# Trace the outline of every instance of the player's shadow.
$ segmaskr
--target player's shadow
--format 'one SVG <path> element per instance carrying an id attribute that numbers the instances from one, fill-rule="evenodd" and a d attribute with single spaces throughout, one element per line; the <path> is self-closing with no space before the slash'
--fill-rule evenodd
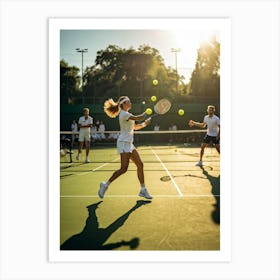
<path id="1" fill-rule="evenodd" d="M 212 218 L 215 223 L 220 224 L 220 175 L 217 177 L 215 177 L 211 175 L 209 175 L 208 171 L 205 170 L 203 166 L 201 168 L 203 172 L 204 175 L 206 176 L 210 183 L 212 188 L 211 191 L 214 197 L 215 197 L 216 203 L 213 205 L 215 208 L 212 213 Z"/>
<path id="2" fill-rule="evenodd" d="M 60 250 L 112 250 L 118 248 L 122 246 L 129 246 L 130 249 L 136 249 L 139 245 L 139 238 L 133 238 L 127 242 L 123 240 L 119 242 L 104 245 L 104 244 L 112 234 L 122 226 L 128 218 L 130 214 L 140 207 L 146 204 L 151 203 L 151 201 L 137 200 L 135 205 L 106 228 L 99 228 L 99 224 L 97 216 L 96 211 L 99 205 L 103 201 L 87 206 L 88 211 L 88 215 L 84 229 L 79 233 L 72 236 L 68 239 L 60 246 Z"/>

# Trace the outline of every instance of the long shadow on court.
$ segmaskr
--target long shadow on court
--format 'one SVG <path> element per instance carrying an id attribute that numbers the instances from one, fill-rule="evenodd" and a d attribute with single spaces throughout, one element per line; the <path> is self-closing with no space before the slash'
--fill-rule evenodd
<path id="1" fill-rule="evenodd" d="M 139 238 L 133 238 L 129 241 L 123 241 L 108 244 L 104 245 L 104 244 L 112 234 L 122 226 L 128 218 L 130 214 L 140 207 L 147 204 L 151 203 L 152 201 L 138 200 L 134 206 L 124 214 L 116 220 L 106 228 L 99 228 L 99 224 L 97 216 L 96 211 L 99 205 L 103 201 L 87 206 L 88 212 L 88 217 L 86 221 L 86 224 L 82 232 L 74 235 L 68 239 L 60 246 L 60 250 L 112 250 L 118 248 L 122 246 L 129 246 L 130 249 L 136 249 L 139 245 Z"/>
<path id="2" fill-rule="evenodd" d="M 220 175 L 217 177 L 215 177 L 211 175 L 209 175 L 208 171 L 205 170 L 203 166 L 201 168 L 203 172 L 204 175 L 206 176 L 210 183 L 212 187 L 212 189 L 211 191 L 216 200 L 216 202 L 214 205 L 215 208 L 213 212 L 212 213 L 212 217 L 213 221 L 217 224 L 220 224 Z"/>

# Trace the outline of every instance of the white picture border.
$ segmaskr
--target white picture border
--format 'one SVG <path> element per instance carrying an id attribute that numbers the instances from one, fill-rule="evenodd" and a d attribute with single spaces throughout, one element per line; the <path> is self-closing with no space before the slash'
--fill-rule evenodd
<path id="1" fill-rule="evenodd" d="M 110 18 L 79 19 L 71 18 L 50 18 L 49 21 L 49 261 L 54 262 L 135 262 L 146 261 L 151 262 L 155 261 L 160 262 L 231 262 L 231 125 L 231 78 L 231 18 L 225 18 Z M 221 132 L 222 145 L 221 150 L 221 200 L 220 251 L 121 251 L 60 251 L 60 205 L 59 144 L 58 139 L 60 128 L 60 108 L 59 103 L 60 91 L 59 78 L 60 74 L 59 70 L 60 52 L 60 30 L 75 29 L 83 30 L 84 29 L 92 30 L 97 29 L 111 30 L 116 29 L 132 30 L 159 29 L 165 30 L 170 29 L 183 29 L 187 24 L 193 26 L 199 30 L 205 28 L 219 30 L 220 34 L 221 52 L 220 62 L 221 66 L 221 96 L 220 100 Z"/>
<path id="2" fill-rule="evenodd" d="M 186 0 L 182 1 L 158 0 L 129 1 L 89 0 L 82 1 L 74 0 L 0 0 L 0 79 L 0 118 L 1 124 L 0 193 L 0 279 L 6 280 L 25 279 L 31 280 L 48 279 L 82 280 L 103 279 L 129 280 L 133 279 L 178 280 L 233 280 L 273 280 L 280 279 L 280 265 L 279 188 L 279 136 L 280 104 L 279 93 L 280 5 L 278 0 Z M 232 259 L 230 263 L 144 263 L 140 262 L 100 263 L 54 263 L 48 261 L 48 218 L 49 210 L 48 199 L 49 189 L 48 178 L 49 174 L 48 141 L 49 100 L 48 79 L 48 17 L 72 18 L 115 17 L 160 17 L 230 17 L 232 26 L 232 63 L 231 132 L 232 174 L 231 178 L 232 214 Z M 255 132 L 261 132 L 261 137 L 256 142 Z M 11 114 L 16 117 L 17 125 L 13 125 Z"/>

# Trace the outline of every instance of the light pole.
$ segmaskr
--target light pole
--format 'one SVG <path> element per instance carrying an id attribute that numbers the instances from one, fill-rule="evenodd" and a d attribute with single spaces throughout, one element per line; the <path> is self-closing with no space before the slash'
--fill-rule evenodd
<path id="1" fill-rule="evenodd" d="M 177 62 L 177 53 L 181 51 L 181 49 L 177 48 L 178 49 L 172 48 L 171 47 L 171 52 L 174 52 L 175 54 L 175 61 L 176 75 L 177 75 L 176 80 L 176 90 L 178 96 L 178 77 Z"/>
<path id="2" fill-rule="evenodd" d="M 82 54 L 82 93 L 83 91 L 83 54 L 88 52 L 88 49 L 87 48 L 85 49 L 76 48 L 76 51 Z"/>

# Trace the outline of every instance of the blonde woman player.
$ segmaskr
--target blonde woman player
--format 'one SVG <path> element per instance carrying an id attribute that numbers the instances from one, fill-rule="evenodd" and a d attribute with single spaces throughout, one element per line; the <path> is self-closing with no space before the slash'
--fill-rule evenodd
<path id="1" fill-rule="evenodd" d="M 219 117 L 214 114 L 215 112 L 215 106 L 211 105 L 208 105 L 207 110 L 208 115 L 205 116 L 203 121 L 202 123 L 191 120 L 189 122 L 189 127 L 196 126 L 200 128 L 205 128 L 207 125 L 207 132 L 203 140 L 203 143 L 201 144 L 200 159 L 196 166 L 202 166 L 203 164 L 202 160 L 204 153 L 205 148 L 209 145 L 208 144 L 212 142 L 215 146 L 216 150 L 220 153 L 220 121 Z"/>
<path id="2" fill-rule="evenodd" d="M 121 96 L 116 104 L 112 99 L 107 100 L 104 104 L 104 110 L 107 115 L 112 118 L 119 116 L 120 132 L 117 142 L 117 150 L 120 155 L 121 163 L 121 167 L 112 174 L 108 181 L 100 183 L 100 188 L 98 194 L 100 198 L 103 198 L 105 193 L 112 182 L 127 171 L 129 164 L 130 159 L 136 164 L 137 168 L 137 173 L 141 188 L 140 191 L 139 196 L 144 197 L 148 199 L 152 199 L 152 197 L 149 193 L 146 187 L 144 182 L 144 178 L 143 163 L 140 157 L 138 152 L 133 144 L 133 140 L 134 130 L 139 130 L 145 127 L 150 123 L 150 119 L 145 120 L 145 113 L 140 115 L 136 116 L 128 112 L 132 106 L 130 99 L 126 96 Z M 139 124 L 135 124 L 135 121 L 145 121 Z"/>

